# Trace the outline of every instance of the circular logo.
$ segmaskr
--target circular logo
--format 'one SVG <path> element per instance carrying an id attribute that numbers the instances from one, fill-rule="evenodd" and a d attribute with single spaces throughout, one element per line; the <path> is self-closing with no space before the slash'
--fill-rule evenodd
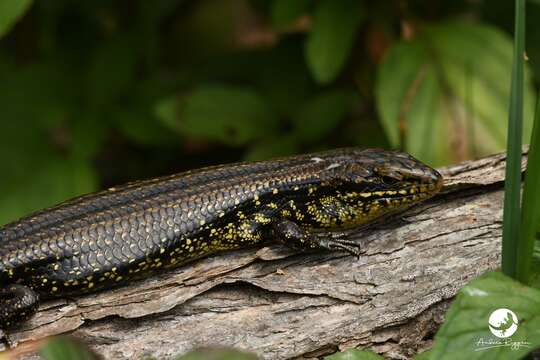
<path id="1" fill-rule="evenodd" d="M 508 309 L 504 308 L 499 308 L 491 313 L 489 320 L 489 328 L 493 335 L 500 338 L 506 338 L 512 336 L 518 328 L 518 319 L 515 313 Z"/>

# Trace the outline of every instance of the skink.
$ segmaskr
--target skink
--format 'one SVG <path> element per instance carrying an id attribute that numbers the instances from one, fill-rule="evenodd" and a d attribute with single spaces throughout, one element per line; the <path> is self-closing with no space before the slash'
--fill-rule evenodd
<path id="1" fill-rule="evenodd" d="M 359 245 L 355 242 L 344 238 L 325 236 L 326 233 L 365 224 L 388 213 L 400 210 L 434 195 L 442 187 L 442 179 L 439 173 L 405 153 L 375 149 L 346 148 L 320 153 L 296 156 L 267 161 L 216 166 L 145 181 L 137 182 L 76 198 L 30 215 L 0 228 L 0 322 L 4 327 L 17 323 L 34 312 L 40 299 L 85 293 L 118 285 L 134 278 L 147 276 L 158 269 L 173 267 L 220 251 L 244 248 L 276 239 L 295 249 L 305 250 L 321 248 L 359 254 Z"/>

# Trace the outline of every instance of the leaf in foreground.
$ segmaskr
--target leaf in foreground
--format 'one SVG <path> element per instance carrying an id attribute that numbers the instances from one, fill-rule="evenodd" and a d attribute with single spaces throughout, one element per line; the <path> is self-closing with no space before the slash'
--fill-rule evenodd
<path id="1" fill-rule="evenodd" d="M 520 359 L 534 349 L 540 347 L 540 290 L 525 286 L 500 273 L 492 272 L 484 275 L 465 286 L 457 296 L 446 315 L 446 321 L 436 334 L 433 348 L 430 353 L 430 359 L 484 359 L 505 360 Z M 518 316 L 518 328 L 512 336 L 505 338 L 497 338 L 490 332 L 488 320 L 492 312 L 501 308 L 510 310 Z M 521 342 L 522 346 L 515 346 Z"/>
<path id="2" fill-rule="evenodd" d="M 41 355 L 44 360 L 70 360 L 74 359 L 81 360 L 96 360 L 101 359 L 96 355 L 85 345 L 76 339 L 65 336 L 61 336 L 50 339 L 40 350 Z"/>
<path id="3" fill-rule="evenodd" d="M 517 259 L 519 260 L 517 266 L 517 279 L 524 283 L 532 284 L 532 276 L 538 277 L 540 271 L 538 266 L 533 267 L 533 256 L 535 256 L 535 246 L 538 242 L 536 238 L 537 230 L 540 226 L 540 189 L 537 187 L 540 182 L 540 101 L 538 101 L 534 122 L 532 137 L 531 138 L 523 190 L 523 198 L 521 217 L 520 239 L 517 250 Z M 533 273 L 533 268 L 537 270 Z"/>
<path id="4" fill-rule="evenodd" d="M 349 349 L 344 351 L 325 357 L 325 360 L 378 360 L 383 359 L 383 357 L 373 352 L 364 350 L 354 349 Z"/>

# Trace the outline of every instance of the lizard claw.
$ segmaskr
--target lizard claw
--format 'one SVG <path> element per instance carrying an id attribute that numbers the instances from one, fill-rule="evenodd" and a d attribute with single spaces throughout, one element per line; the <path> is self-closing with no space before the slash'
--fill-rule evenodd
<path id="1" fill-rule="evenodd" d="M 350 240 L 342 239 L 318 238 L 317 242 L 320 247 L 333 251 L 339 250 L 343 250 L 354 256 L 358 259 L 362 253 L 360 245 L 356 242 Z"/>

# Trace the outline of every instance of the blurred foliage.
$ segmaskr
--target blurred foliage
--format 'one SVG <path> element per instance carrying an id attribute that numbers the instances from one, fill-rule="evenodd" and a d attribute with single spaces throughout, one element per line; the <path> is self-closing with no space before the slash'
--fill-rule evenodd
<path id="1" fill-rule="evenodd" d="M 101 359 L 89 349 L 86 345 L 74 338 L 69 336 L 57 336 L 59 337 L 54 337 L 49 340 L 41 347 L 40 352 L 41 358 L 44 360 L 98 360 Z"/>
<path id="2" fill-rule="evenodd" d="M 325 357 L 325 360 L 381 360 L 385 358 L 373 352 L 364 350 L 360 350 L 352 348 L 347 350 Z"/>
<path id="3" fill-rule="evenodd" d="M 441 165 L 467 159 L 477 155 L 488 155 L 505 147 L 512 60 L 512 43 L 504 34 L 494 28 L 483 25 L 458 22 L 442 22 L 428 27 L 422 37 L 396 43 L 389 51 L 379 70 L 379 78 L 376 91 L 379 113 L 391 143 L 396 147 L 403 138 L 405 148 L 411 153 L 433 165 Z M 530 139 L 533 116 L 534 96 L 530 80 L 526 87 L 525 100 L 525 132 Z"/>
<path id="4" fill-rule="evenodd" d="M 42 360 L 98 360 L 102 358 L 91 351 L 89 347 L 77 339 L 71 336 L 65 336 L 63 335 L 50 338 L 41 347 L 39 352 Z M 204 348 L 197 350 L 191 351 L 183 355 L 177 356 L 175 360 L 257 360 L 258 358 L 255 354 L 229 348 L 213 347 L 215 348 Z M 145 358 L 151 360 L 156 359 L 152 357 Z M 370 358 L 357 358 L 360 359 L 372 359 Z"/>
<path id="5" fill-rule="evenodd" d="M 258 159 L 345 146 L 374 146 L 404 149 L 435 167 L 504 150 L 510 81 L 512 13 L 512 2 L 421 0 L 372 2 L 364 0 L 236 0 L 88 1 L 24 1 L 0 2 L 0 163 L 3 169 L 0 178 L 0 223 L 5 223 L 31 211 L 86 192 L 136 179 L 146 178 L 217 163 Z M 526 107 L 530 110 L 532 89 L 540 74 L 539 2 L 530 2 L 528 28 L 530 69 L 527 74 Z M 525 142 L 530 138 L 531 115 L 525 111 Z"/>
<path id="6" fill-rule="evenodd" d="M 11 2 L 4 1 L 0 2 L 0 14 L 2 14 L 0 17 L 0 36 L 3 36 L 13 25 L 27 10 L 32 3 L 32 0 L 21 0 L 16 2 Z"/>

